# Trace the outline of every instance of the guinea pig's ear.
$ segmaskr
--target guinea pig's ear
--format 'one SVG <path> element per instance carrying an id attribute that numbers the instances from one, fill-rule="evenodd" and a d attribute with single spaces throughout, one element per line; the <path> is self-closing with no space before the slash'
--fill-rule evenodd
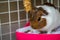
<path id="1" fill-rule="evenodd" d="M 37 12 L 35 7 L 33 8 L 31 8 L 33 9 L 28 12 L 29 16 L 29 17 L 33 17 L 33 15 Z"/>
<path id="2" fill-rule="evenodd" d="M 47 3 L 42 4 L 45 5 L 50 6 L 55 8 L 56 10 L 56 6 L 54 4 L 46 2 Z"/>
<path id="3" fill-rule="evenodd" d="M 31 19 L 32 13 L 33 15 L 32 10 L 28 12 L 29 19 L 30 17 Z"/>
<path id="4" fill-rule="evenodd" d="M 33 14 L 34 14 L 32 10 L 31 9 L 28 13 L 29 21 L 32 21 L 33 19 Z"/>

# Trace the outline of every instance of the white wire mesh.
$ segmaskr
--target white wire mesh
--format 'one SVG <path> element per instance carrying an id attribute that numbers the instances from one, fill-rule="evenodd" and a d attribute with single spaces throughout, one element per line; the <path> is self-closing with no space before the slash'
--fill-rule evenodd
<path id="1" fill-rule="evenodd" d="M 21 12 L 20 14 L 20 12 L 25 10 L 23 9 L 20 10 L 19 7 L 19 1 L 23 1 L 21 0 L 9 0 L 7 1 L 0 1 L 0 3 L 4 3 L 8 2 L 8 12 L 1 12 L 0 14 L 4 14 L 8 13 L 9 15 L 9 22 L 3 23 L 0 22 L 0 31 L 1 33 L 1 25 L 8 24 L 9 24 L 10 36 L 10 40 L 12 40 L 12 36 L 11 38 L 12 34 L 11 25 L 11 23 L 15 23 L 18 22 L 19 27 L 19 29 L 21 25 L 20 24 L 21 21 L 26 21 L 27 23 L 29 18 L 28 17 L 28 13 L 26 13 L 26 19 L 21 20 L 20 17 Z M 18 16 L 18 21 L 16 20 L 17 21 L 13 21 L 11 22 L 11 13 L 14 13 L 12 12 L 17 12 Z M 17 2 L 17 10 L 11 11 L 9 10 L 11 9 L 10 6 L 10 2 Z M 60 7 L 59 4 L 60 6 L 59 2 L 60 0 L 57 0 L 58 3 L 56 4 L 59 5 L 55 7 L 58 7 L 58 11 Z M 53 2 L 55 1 L 53 0 L 47 0 L 46 2 L 50 2 L 51 1 L 51 3 L 54 4 Z M 36 0 L 34 0 L 34 4 L 32 5 L 36 6 Z M 41 0 L 41 4 L 45 3 L 44 2 L 44 0 Z M 2 35 L 0 32 L 1 35 L 1 40 L 2 40 Z"/>

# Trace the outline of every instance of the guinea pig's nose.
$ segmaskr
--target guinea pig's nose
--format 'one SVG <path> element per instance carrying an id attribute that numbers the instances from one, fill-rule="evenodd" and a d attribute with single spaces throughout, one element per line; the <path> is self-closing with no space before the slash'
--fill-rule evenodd
<path id="1" fill-rule="evenodd" d="M 41 17 L 39 17 L 38 20 L 39 22 L 41 19 Z"/>

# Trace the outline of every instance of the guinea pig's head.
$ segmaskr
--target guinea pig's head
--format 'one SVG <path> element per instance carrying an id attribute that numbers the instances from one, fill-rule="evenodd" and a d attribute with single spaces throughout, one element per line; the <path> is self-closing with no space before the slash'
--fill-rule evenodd
<path id="1" fill-rule="evenodd" d="M 44 28 L 44 27 L 48 29 L 48 27 L 51 28 L 49 26 L 53 24 L 55 24 L 53 23 L 57 21 L 56 20 L 57 16 L 58 16 L 55 8 L 54 5 L 53 5 L 49 3 L 46 3 L 43 5 L 37 7 L 39 8 L 35 7 L 31 10 L 28 12 L 30 16 L 30 24 L 33 29 L 40 29 Z M 53 11 L 55 12 L 52 12 Z M 55 17 L 55 18 L 54 19 L 54 17 Z"/>
<path id="2" fill-rule="evenodd" d="M 30 12 L 29 10 L 30 20 L 30 24 L 33 29 L 40 29 L 46 26 L 47 24 L 46 19 L 41 17 L 43 16 L 47 16 L 49 14 L 41 7 L 37 8 L 33 8 Z"/>

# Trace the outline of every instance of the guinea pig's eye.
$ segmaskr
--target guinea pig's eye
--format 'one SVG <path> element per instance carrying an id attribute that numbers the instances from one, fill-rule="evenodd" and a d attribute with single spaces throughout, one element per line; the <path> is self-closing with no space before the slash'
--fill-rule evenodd
<path id="1" fill-rule="evenodd" d="M 39 22 L 41 19 L 41 17 L 39 17 L 38 20 Z"/>
<path id="2" fill-rule="evenodd" d="M 42 14 L 43 14 L 43 16 L 49 15 L 47 14 L 49 13 L 44 10 Z"/>

